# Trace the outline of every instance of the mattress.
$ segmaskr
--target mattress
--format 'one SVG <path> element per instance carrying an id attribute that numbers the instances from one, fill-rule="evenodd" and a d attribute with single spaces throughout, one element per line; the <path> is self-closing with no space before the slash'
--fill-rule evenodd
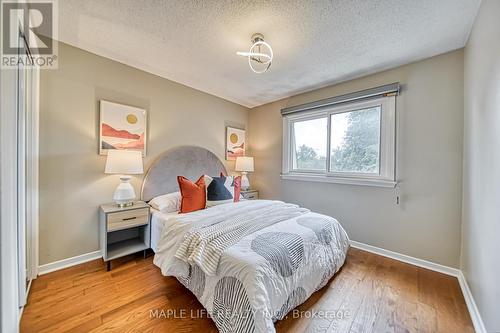
<path id="1" fill-rule="evenodd" d="M 151 207 L 150 212 L 151 210 L 151 248 L 156 254 L 159 240 L 162 234 L 164 226 L 168 220 L 177 216 L 179 212 L 164 213 Z"/>

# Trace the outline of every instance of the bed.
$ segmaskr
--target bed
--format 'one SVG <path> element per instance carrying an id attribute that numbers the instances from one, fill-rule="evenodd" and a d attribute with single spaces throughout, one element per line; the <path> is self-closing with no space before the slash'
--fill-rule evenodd
<path id="1" fill-rule="evenodd" d="M 334 218 L 313 212 L 295 205 L 273 200 L 247 200 L 235 203 L 227 203 L 187 214 L 165 213 L 152 209 L 151 226 L 151 246 L 155 253 L 154 262 L 165 276 L 174 276 L 195 295 L 211 316 L 220 332 L 274 332 L 274 322 L 283 319 L 289 312 L 302 303 L 313 293 L 323 287 L 344 263 L 349 245 L 349 240 L 345 231 Z M 226 173 L 224 165 L 214 154 L 203 148 L 190 146 L 174 148 L 160 156 L 153 164 L 145 177 L 141 198 L 147 202 L 158 195 L 177 191 L 176 175 L 183 175 L 191 179 L 197 179 L 201 174 L 217 175 L 221 172 Z"/>

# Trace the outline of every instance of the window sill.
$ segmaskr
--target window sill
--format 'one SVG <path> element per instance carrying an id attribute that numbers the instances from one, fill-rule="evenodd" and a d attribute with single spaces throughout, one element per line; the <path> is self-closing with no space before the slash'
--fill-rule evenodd
<path id="1" fill-rule="evenodd" d="M 351 185 L 370 186 L 376 187 L 393 188 L 396 186 L 397 182 L 388 180 L 376 179 L 358 178 L 336 177 L 328 176 L 324 175 L 308 174 L 281 174 L 281 179 L 288 180 L 305 181 L 318 182 L 331 183 Z"/>

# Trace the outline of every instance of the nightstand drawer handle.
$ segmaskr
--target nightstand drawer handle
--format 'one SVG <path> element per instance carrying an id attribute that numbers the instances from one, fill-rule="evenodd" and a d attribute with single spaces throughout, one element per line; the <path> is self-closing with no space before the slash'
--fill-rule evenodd
<path id="1" fill-rule="evenodd" d="M 121 220 L 126 221 L 135 219 L 138 217 L 131 217 L 127 218 L 124 218 Z"/>

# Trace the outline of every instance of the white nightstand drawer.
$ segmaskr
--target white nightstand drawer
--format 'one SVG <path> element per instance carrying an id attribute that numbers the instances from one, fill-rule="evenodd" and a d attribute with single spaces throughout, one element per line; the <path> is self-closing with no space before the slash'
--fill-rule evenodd
<path id="1" fill-rule="evenodd" d="M 149 209 L 134 209 L 136 210 L 131 210 L 113 213 L 108 214 L 107 223 L 107 230 L 110 231 L 125 229 L 130 227 L 148 224 L 149 216 Z"/>

